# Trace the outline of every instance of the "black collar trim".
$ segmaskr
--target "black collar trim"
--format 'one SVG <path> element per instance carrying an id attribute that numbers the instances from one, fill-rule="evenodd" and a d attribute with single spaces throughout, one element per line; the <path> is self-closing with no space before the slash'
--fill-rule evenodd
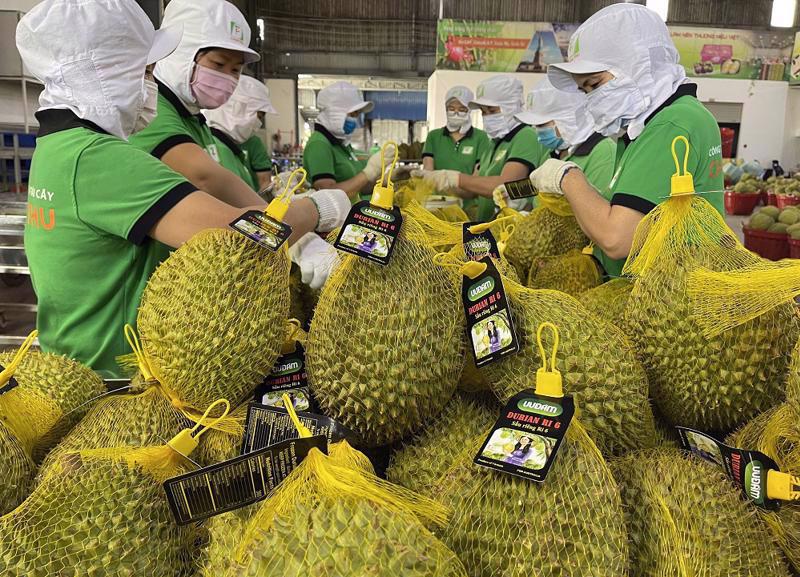
<path id="1" fill-rule="evenodd" d="M 319 123 L 315 123 L 315 131 L 319 132 L 327 138 L 332 145 L 337 145 L 345 147 L 344 142 L 335 136 L 325 127 Z"/>
<path id="2" fill-rule="evenodd" d="M 501 141 L 510 142 L 516 135 L 518 133 L 523 129 L 529 125 L 522 123 L 513 129 L 503 137 L 498 140 Z"/>
<path id="3" fill-rule="evenodd" d="M 35 112 L 35 114 L 40 126 L 37 137 L 42 137 L 62 131 L 74 128 L 82 127 L 97 133 L 110 135 L 110 133 L 96 124 L 88 120 L 79 118 L 72 110 L 66 109 L 46 109 Z"/>
<path id="4" fill-rule="evenodd" d="M 585 141 L 579 145 L 575 148 L 572 154 L 574 156 L 585 156 L 589 155 L 596 146 L 606 138 L 602 134 L 595 132 Z"/>
<path id="5" fill-rule="evenodd" d="M 159 93 L 174 107 L 182 118 L 195 118 L 202 124 L 206 124 L 206 118 L 200 113 L 194 115 L 189 111 L 177 95 L 166 85 L 156 78 L 154 78 L 157 85 Z"/>
<path id="6" fill-rule="evenodd" d="M 686 83 L 679 86 L 673 94 L 666 100 L 653 112 L 644 121 L 645 126 L 661 111 L 672 104 L 680 98 L 684 96 L 691 96 L 695 98 L 697 97 L 697 85 L 693 83 Z M 626 132 L 623 136 L 623 140 L 626 146 L 630 144 L 631 140 Z"/>
<path id="7" fill-rule="evenodd" d="M 241 159 L 244 155 L 241 148 L 231 137 L 221 130 L 215 127 L 211 127 L 211 131 L 213 135 L 230 149 L 235 155 Z"/>

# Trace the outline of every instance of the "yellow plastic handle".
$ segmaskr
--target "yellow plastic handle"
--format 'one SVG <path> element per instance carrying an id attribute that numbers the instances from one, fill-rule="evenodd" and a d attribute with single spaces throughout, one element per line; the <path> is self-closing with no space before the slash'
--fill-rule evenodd
<path id="1" fill-rule="evenodd" d="M 138 366 L 141 373 L 146 382 L 150 382 L 156 379 L 145 355 L 142 347 L 134 329 L 129 323 L 124 326 L 124 332 L 126 339 L 130 346 L 137 360 Z"/>
<path id="2" fill-rule="evenodd" d="M 197 447 L 201 436 L 208 430 L 216 425 L 228 416 L 231 407 L 228 399 L 218 399 L 208 407 L 202 416 L 192 428 L 183 430 L 170 440 L 167 444 L 172 449 L 185 456 L 189 456 Z M 213 408 L 221 404 L 225 406 L 223 413 L 218 417 L 214 418 L 208 425 L 204 425 L 205 421 L 209 416 Z"/>
<path id="3" fill-rule="evenodd" d="M 290 205 L 291 198 L 299 188 L 301 188 L 306 180 L 307 174 L 303 167 L 294 170 L 290 175 L 286 187 L 283 192 L 270 202 L 265 211 L 266 214 L 275 220 L 282 221 Z M 296 175 L 300 176 L 297 184 L 292 187 L 292 183 Z"/>
<path id="4" fill-rule="evenodd" d="M 388 210 L 392 210 L 394 203 L 394 186 L 391 177 L 399 158 L 399 149 L 396 143 L 392 141 L 388 141 L 381 147 L 381 173 L 378 178 L 374 187 L 371 199 L 369 204 Z M 386 175 L 386 186 L 383 185 L 385 154 L 388 146 L 394 146 L 394 157 L 390 167 Z"/>
<path id="5" fill-rule="evenodd" d="M 501 217 L 488 222 L 471 225 L 468 229 L 470 233 L 475 234 L 484 232 L 488 230 L 497 224 L 503 223 L 511 220 L 515 220 L 519 217 L 515 215 L 510 215 L 508 216 Z"/>
<path id="6" fill-rule="evenodd" d="M 679 135 L 674 138 L 672 142 L 671 149 L 672 156 L 676 166 L 676 170 L 671 179 L 671 196 L 677 196 L 694 194 L 695 190 L 693 182 L 693 176 L 688 171 L 688 162 L 690 147 L 688 140 L 685 136 Z M 681 168 L 676 149 L 676 145 L 679 141 L 684 143 L 685 149 L 683 164 L 683 174 L 681 174 Z"/>
<path id="7" fill-rule="evenodd" d="M 6 385 L 14 374 L 22 360 L 39 334 L 37 330 L 33 330 L 25 339 L 11 361 L 0 374 L 0 387 Z"/>
<path id="8" fill-rule="evenodd" d="M 284 406 L 292 422 L 302 438 L 312 437 L 312 432 L 301 423 L 296 413 L 291 399 L 285 392 L 282 396 Z"/>
<path id="9" fill-rule="evenodd" d="M 774 470 L 769 470 L 767 474 L 767 498 L 776 499 L 787 501 L 800 501 L 800 477 L 787 473 Z"/>
<path id="10" fill-rule="evenodd" d="M 537 370 L 536 381 L 536 393 L 550 397 L 559 398 L 563 397 L 563 385 L 561 373 L 556 368 L 556 360 L 560 337 L 558 329 L 553 323 L 548 322 L 544 322 L 539 325 L 537 332 L 537 342 L 542 362 L 542 367 Z M 554 337 L 553 347 L 551 352 L 550 365 L 548 370 L 547 355 L 542 340 L 542 334 L 545 328 L 550 329 Z"/>

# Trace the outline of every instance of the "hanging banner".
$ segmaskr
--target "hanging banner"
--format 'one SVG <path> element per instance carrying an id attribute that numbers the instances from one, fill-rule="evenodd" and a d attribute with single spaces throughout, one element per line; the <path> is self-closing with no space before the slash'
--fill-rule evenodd
<path id="1" fill-rule="evenodd" d="M 476 21 L 445 19 L 438 22 L 436 69 L 511 73 L 516 72 L 545 73 L 548 64 L 566 61 L 569 39 L 579 24 L 539 22 Z M 797 63 L 796 80 L 800 84 L 800 46 L 792 52 L 793 37 L 791 33 L 774 31 L 764 32 L 745 30 L 668 26 L 687 76 L 771 80 L 790 80 L 792 55 L 796 56 Z"/>
<path id="2" fill-rule="evenodd" d="M 800 31 L 795 36 L 794 45 L 791 57 L 789 81 L 790 85 L 800 85 Z"/>

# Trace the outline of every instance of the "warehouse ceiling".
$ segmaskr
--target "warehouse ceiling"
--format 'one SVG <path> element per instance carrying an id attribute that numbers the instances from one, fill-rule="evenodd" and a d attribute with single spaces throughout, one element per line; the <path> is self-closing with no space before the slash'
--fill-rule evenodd
<path id="1" fill-rule="evenodd" d="M 237 4 L 244 6 L 256 36 L 261 21 L 263 38 L 260 47 L 263 57 L 260 73 L 271 76 L 293 76 L 300 74 L 376 75 L 402 77 L 428 77 L 434 69 L 437 18 L 522 21 L 581 22 L 613 0 L 324 0 L 240 0 Z M 668 23 L 701 26 L 768 29 L 772 0 L 670 0 Z M 794 25 L 800 24 L 800 10 Z"/>

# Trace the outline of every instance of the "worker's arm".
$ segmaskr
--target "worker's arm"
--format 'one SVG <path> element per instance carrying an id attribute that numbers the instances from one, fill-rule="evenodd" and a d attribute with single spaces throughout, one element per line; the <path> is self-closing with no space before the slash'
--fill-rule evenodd
<path id="1" fill-rule="evenodd" d="M 240 178 L 212 159 L 201 147 L 193 143 L 181 143 L 171 148 L 161 156 L 161 161 L 183 176 L 199 189 L 206 192 L 217 199 L 231 206 L 241 208 L 258 204 L 262 201 L 255 191 Z"/>
<path id="2" fill-rule="evenodd" d="M 258 189 L 262 190 L 268 186 L 271 182 L 272 178 L 271 179 L 272 173 L 268 171 L 264 171 L 260 172 L 256 172 L 257 177 L 258 181 Z"/>
<path id="3" fill-rule="evenodd" d="M 313 181 L 313 187 L 318 190 L 335 189 L 344 190 L 352 200 L 357 198 L 358 194 L 363 192 L 368 193 L 370 192 L 374 183 L 369 181 L 363 172 L 360 172 L 353 177 L 343 182 L 338 182 L 332 178 L 319 178 Z"/>
<path id="4" fill-rule="evenodd" d="M 430 171 L 434 170 L 434 158 L 430 156 L 427 156 L 423 158 L 423 169 L 426 170 Z"/>
<path id="5" fill-rule="evenodd" d="M 530 167 L 522 163 L 513 161 L 509 161 L 504 166 L 500 176 L 483 176 L 460 174 L 458 189 L 464 192 L 458 195 L 468 199 L 478 196 L 482 196 L 492 198 L 492 194 L 495 188 L 507 182 L 524 179 L 527 178 L 531 171 Z"/>
<path id="6" fill-rule="evenodd" d="M 592 241 L 610 258 L 619 259 L 627 257 L 630 251 L 637 226 L 644 216 L 642 213 L 630 208 L 618 205 L 612 205 L 597 192 L 580 170 L 572 169 L 565 174 L 561 182 L 561 187 L 581 228 Z"/>

